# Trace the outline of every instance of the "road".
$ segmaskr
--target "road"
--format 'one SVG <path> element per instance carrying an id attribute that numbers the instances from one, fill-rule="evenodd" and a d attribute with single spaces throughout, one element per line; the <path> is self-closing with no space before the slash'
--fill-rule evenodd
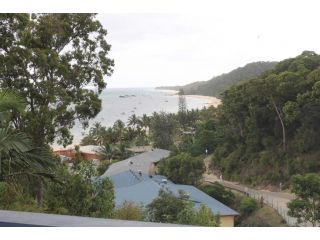
<path id="1" fill-rule="evenodd" d="M 282 192 L 274 192 L 266 190 L 259 190 L 247 187 L 247 186 L 240 184 L 236 182 L 226 181 L 215 175 L 209 168 L 212 156 L 210 155 L 204 159 L 204 161 L 206 168 L 205 174 L 204 172 L 203 177 L 204 182 L 208 182 L 212 183 L 217 181 L 225 187 L 234 190 L 244 193 L 258 200 L 263 199 L 264 203 L 275 209 L 286 221 L 289 226 L 297 226 L 296 219 L 291 217 L 287 215 L 288 210 L 287 203 L 294 198 L 294 194 Z M 302 224 L 298 226 L 310 226 Z"/>

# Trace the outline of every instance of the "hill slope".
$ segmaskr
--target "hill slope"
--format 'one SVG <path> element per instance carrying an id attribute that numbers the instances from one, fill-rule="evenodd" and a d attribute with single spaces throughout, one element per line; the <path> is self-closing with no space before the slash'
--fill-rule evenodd
<path id="1" fill-rule="evenodd" d="M 299 56 L 282 61 L 271 70 L 254 79 L 235 85 L 223 93 L 222 102 L 216 120 L 216 135 L 220 136 L 214 150 L 213 166 L 221 171 L 225 178 L 237 181 L 242 181 L 252 184 L 268 183 L 276 184 L 288 182 L 291 176 L 298 173 L 302 174 L 310 172 L 320 172 L 320 62 L 320 55 L 310 51 L 305 51 Z"/>
<path id="2" fill-rule="evenodd" d="M 195 82 L 184 86 L 160 87 L 156 89 L 163 89 L 178 90 L 182 88 L 185 94 L 198 95 L 213 96 L 220 97 L 220 94 L 231 86 L 243 81 L 248 80 L 254 78 L 258 76 L 264 72 L 273 68 L 274 68 L 277 63 L 275 62 L 253 62 L 255 63 L 250 63 L 244 66 L 245 67 L 240 67 L 228 73 L 217 76 L 207 81 Z"/>

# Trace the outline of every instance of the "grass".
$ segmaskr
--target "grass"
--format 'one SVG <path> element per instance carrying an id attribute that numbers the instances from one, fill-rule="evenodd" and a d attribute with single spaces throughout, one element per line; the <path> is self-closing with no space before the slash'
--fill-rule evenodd
<path id="1" fill-rule="evenodd" d="M 272 208 L 268 206 L 265 206 L 259 209 L 250 216 L 242 221 L 240 225 L 241 226 L 255 226 L 274 227 L 287 227 L 287 225 L 284 221 L 282 217 Z"/>

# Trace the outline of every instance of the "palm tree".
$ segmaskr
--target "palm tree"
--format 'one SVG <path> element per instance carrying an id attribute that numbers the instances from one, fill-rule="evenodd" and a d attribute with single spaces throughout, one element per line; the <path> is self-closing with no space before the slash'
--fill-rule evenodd
<path id="1" fill-rule="evenodd" d="M 119 120 L 118 120 L 114 123 L 113 128 L 113 132 L 117 139 L 117 143 L 118 142 L 122 140 L 125 128 L 125 123 L 123 121 Z"/>
<path id="2" fill-rule="evenodd" d="M 135 129 L 138 122 L 138 116 L 137 118 L 136 114 L 134 114 L 130 116 L 128 120 L 128 126 L 134 127 L 132 128 Z"/>
<path id="3" fill-rule="evenodd" d="M 149 135 L 150 121 L 151 121 L 150 118 L 151 117 L 149 117 L 145 114 L 144 113 L 141 119 L 142 123 L 142 125 L 145 131 L 147 136 Z"/>
<path id="4" fill-rule="evenodd" d="M 110 161 L 110 164 L 114 158 L 118 153 L 119 155 L 119 148 L 117 146 L 109 144 L 104 144 L 106 145 L 103 145 L 99 153 L 101 158 L 104 159 L 106 159 Z"/>
<path id="5" fill-rule="evenodd" d="M 0 93 L 0 167 L 0 180 L 8 182 L 22 178 L 27 177 L 28 180 L 31 177 L 52 177 L 48 170 L 53 166 L 52 156 L 46 149 L 34 147 L 30 138 L 24 133 L 14 129 L 10 120 L 12 114 L 18 113 L 22 114 L 26 106 L 22 98 L 17 93 L 7 90 L 2 90 Z M 23 182 L 25 182 L 24 178 Z"/>
<path id="6" fill-rule="evenodd" d="M 97 145 L 102 145 L 104 144 L 107 133 L 106 127 L 103 127 L 100 122 L 96 122 L 92 128 L 91 128 L 89 133 L 93 138 Z"/>

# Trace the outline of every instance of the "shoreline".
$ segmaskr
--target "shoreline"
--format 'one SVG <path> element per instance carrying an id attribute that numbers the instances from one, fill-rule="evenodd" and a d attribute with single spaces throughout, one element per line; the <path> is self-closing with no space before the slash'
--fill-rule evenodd
<path id="1" fill-rule="evenodd" d="M 205 100 L 204 106 L 202 107 L 209 107 L 211 106 L 216 107 L 220 105 L 221 104 L 221 100 L 215 97 L 210 96 L 194 95 L 183 95 L 186 97 L 187 103 L 188 105 L 188 100 L 197 99 L 201 99 Z M 81 140 L 83 137 L 82 135 L 79 139 L 76 135 L 73 134 L 72 129 L 70 133 L 74 135 L 73 143 L 67 146 L 68 147 L 80 144 Z M 163 90 L 161 89 L 156 91 L 161 91 L 166 93 L 166 94 L 170 96 L 174 96 L 178 95 L 178 91 L 174 90 Z M 54 149 L 58 149 L 56 148 L 62 149 L 66 149 L 62 146 L 56 143 L 54 143 L 50 146 Z"/>
<path id="2" fill-rule="evenodd" d="M 185 97 L 190 98 L 204 99 L 208 101 L 206 104 L 209 108 L 211 106 L 216 107 L 220 105 L 222 100 L 216 97 L 211 96 L 197 95 L 190 95 L 186 94 L 188 95 L 184 95 Z M 165 92 L 171 96 L 180 94 L 178 93 L 180 92 L 176 90 L 166 89 L 156 89 L 155 87 L 155 90 Z"/>
<path id="3" fill-rule="evenodd" d="M 221 99 L 214 97 L 210 96 L 196 95 L 183 95 L 186 97 L 193 98 L 204 99 L 208 101 L 206 104 L 208 107 L 213 106 L 213 107 L 217 107 L 222 103 L 221 100 Z"/>

